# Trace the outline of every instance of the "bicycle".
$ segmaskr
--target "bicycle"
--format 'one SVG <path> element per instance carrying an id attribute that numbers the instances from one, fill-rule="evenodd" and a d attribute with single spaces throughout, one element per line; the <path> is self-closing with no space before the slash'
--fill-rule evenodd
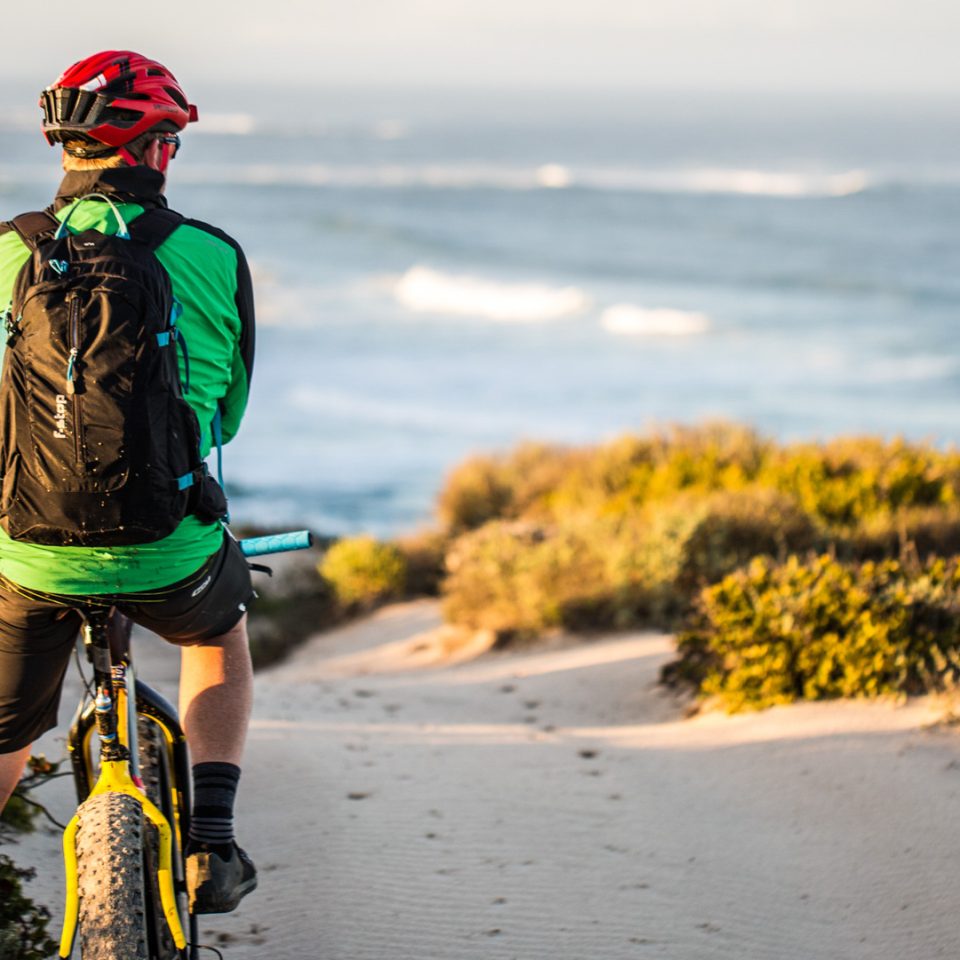
<path id="1" fill-rule="evenodd" d="M 68 750 L 78 798 L 78 810 L 65 829 L 63 839 L 67 891 L 59 958 L 71 957 L 78 933 L 82 960 L 198 960 L 197 919 L 189 910 L 182 852 L 188 832 L 191 806 L 188 746 L 173 705 L 136 676 L 129 644 L 132 624 L 109 607 L 78 604 L 83 620 L 82 637 L 94 675 L 77 710 L 68 737 Z M 241 540 L 240 547 L 249 557 L 310 547 L 310 532 L 298 532 Z"/>

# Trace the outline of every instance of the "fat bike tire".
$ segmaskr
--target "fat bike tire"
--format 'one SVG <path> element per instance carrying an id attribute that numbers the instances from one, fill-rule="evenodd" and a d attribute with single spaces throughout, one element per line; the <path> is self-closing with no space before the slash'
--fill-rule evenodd
<path id="1" fill-rule="evenodd" d="M 145 892 L 147 897 L 147 927 L 151 960 L 178 960 L 182 955 L 177 949 L 163 913 L 157 876 L 160 841 L 159 830 L 147 820 L 144 824 L 144 859 L 146 874 Z M 170 778 L 164 737 L 157 724 L 142 716 L 138 720 L 138 737 L 140 774 L 148 797 L 170 821 L 172 816 L 169 794 Z M 186 929 L 185 910 L 181 909 L 181 921 Z M 180 856 L 174 839 L 174 861 Z M 174 873 L 178 875 L 178 868 L 175 862 Z"/>
<path id="2" fill-rule="evenodd" d="M 79 888 L 79 940 L 82 960 L 149 960 L 146 921 L 143 844 L 144 836 L 141 808 L 134 798 L 118 793 L 104 793 L 88 798 L 78 809 L 79 824 L 76 839 Z"/>

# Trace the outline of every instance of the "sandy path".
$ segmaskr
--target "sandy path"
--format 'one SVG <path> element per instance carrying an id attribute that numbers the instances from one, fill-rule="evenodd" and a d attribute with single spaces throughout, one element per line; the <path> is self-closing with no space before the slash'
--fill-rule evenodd
<path id="1" fill-rule="evenodd" d="M 436 605 L 424 602 L 388 608 L 370 619 L 311 641 L 289 662 L 261 676 L 240 801 L 241 838 L 261 868 L 261 888 L 236 914 L 202 923 L 208 941 L 225 946 L 227 960 L 315 958 L 319 960 L 541 960 L 617 960 L 621 958 L 823 960 L 953 957 L 960 951 L 960 746 L 952 731 L 925 728 L 944 708 L 925 699 L 903 706 L 851 703 L 807 705 L 734 718 L 714 714 L 684 721 L 681 704 L 655 686 L 658 668 L 670 655 L 669 638 L 651 634 L 622 635 L 572 647 L 485 656 L 455 665 L 423 666 L 440 655 L 421 635 L 437 625 Z M 33 894 L 58 887 L 58 862 L 53 837 L 40 835 L 25 843 L 17 859 L 35 858 L 47 876 Z M 148 667 L 155 677 L 160 669 L 151 652 Z"/>

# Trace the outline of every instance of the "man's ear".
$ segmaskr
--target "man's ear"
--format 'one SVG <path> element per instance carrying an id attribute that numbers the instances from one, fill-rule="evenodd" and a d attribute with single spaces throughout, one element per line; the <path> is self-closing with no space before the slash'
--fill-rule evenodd
<path id="1" fill-rule="evenodd" d="M 165 169 L 161 169 L 161 165 L 165 167 L 161 141 L 157 138 L 151 140 L 145 147 L 143 155 L 143 164 L 159 172 L 165 173 Z"/>

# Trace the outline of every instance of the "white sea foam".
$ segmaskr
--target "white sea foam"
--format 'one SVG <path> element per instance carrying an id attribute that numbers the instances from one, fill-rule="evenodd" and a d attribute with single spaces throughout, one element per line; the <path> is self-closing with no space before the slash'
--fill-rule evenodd
<path id="1" fill-rule="evenodd" d="M 712 194 L 727 194 L 795 198 L 848 196 L 865 190 L 871 185 L 869 176 L 861 169 L 835 173 L 817 173 L 705 167 L 668 170 L 597 169 L 578 175 L 578 181 L 599 188 L 671 193 Z"/>
<path id="2" fill-rule="evenodd" d="M 242 185 L 268 186 L 273 185 L 386 189 L 417 187 L 437 189 L 466 189 L 485 188 L 509 190 L 529 190 L 564 185 L 557 182 L 561 175 L 549 165 L 539 168 L 511 167 L 483 164 L 438 164 L 415 165 L 391 164 L 362 165 L 284 164 L 252 164 L 221 166 L 195 166 L 183 172 L 182 180 L 193 183 L 232 183 Z"/>
<path id="3" fill-rule="evenodd" d="M 528 166 L 476 163 L 447 164 L 446 163 L 411 164 L 328 165 L 322 164 L 257 164 L 202 167 L 195 165 L 178 171 L 178 179 L 194 183 L 225 182 L 248 185 L 281 185 L 364 188 L 491 189 L 524 191 L 577 188 L 602 191 L 763 196 L 789 198 L 841 197 L 855 194 L 882 184 L 860 169 L 833 173 L 814 173 L 706 167 L 654 169 L 610 167 L 573 168 L 556 163 Z M 227 122 L 213 132 L 246 133 L 244 115 L 236 115 L 232 130 Z M 388 127 L 383 131 L 391 137 L 403 135 L 399 131 Z"/>
<path id="4" fill-rule="evenodd" d="M 578 313 L 588 305 L 588 297 L 577 287 L 553 287 L 530 283 L 507 283 L 465 275 L 448 274 L 423 266 L 415 266 L 406 271 L 394 286 L 393 293 L 397 301 L 411 311 L 453 315 L 475 316 L 503 322 L 537 322 L 551 320 Z"/>
<path id="5" fill-rule="evenodd" d="M 630 304 L 623 303 L 613 305 L 605 309 L 601 317 L 601 325 L 608 331 L 615 334 L 633 336 L 662 337 L 677 337 L 698 335 L 708 330 L 710 326 L 709 316 L 699 312 L 689 312 L 666 308 L 646 308 Z"/>
<path id="6" fill-rule="evenodd" d="M 538 184 L 543 187 L 555 189 L 564 188 L 570 186 L 573 182 L 573 177 L 570 170 L 563 165 L 551 163 L 543 165 L 537 169 L 536 176 Z"/>

